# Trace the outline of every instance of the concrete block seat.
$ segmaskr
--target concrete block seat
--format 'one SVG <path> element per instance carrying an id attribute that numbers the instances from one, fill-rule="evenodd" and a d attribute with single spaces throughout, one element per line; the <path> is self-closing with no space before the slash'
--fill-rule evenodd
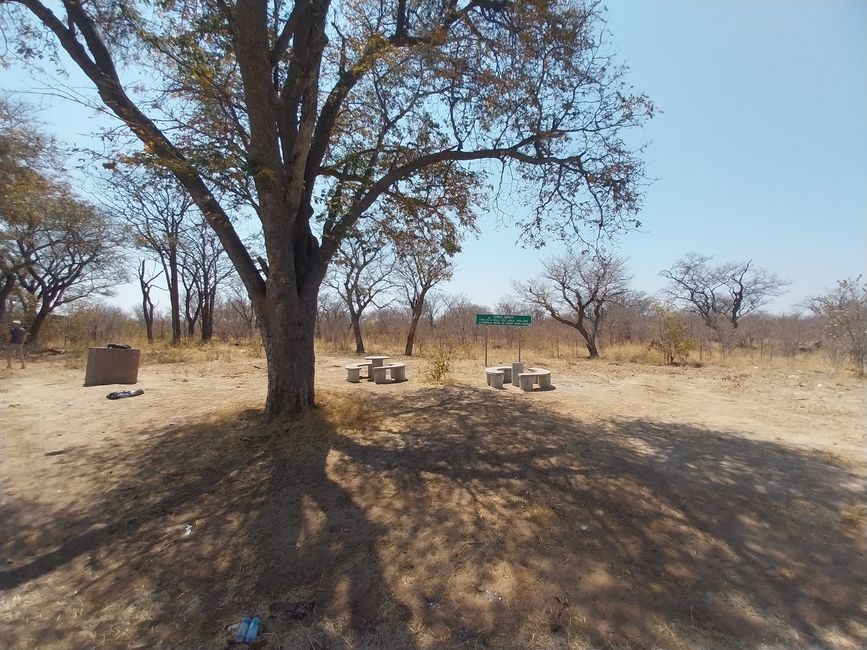
<path id="1" fill-rule="evenodd" d="M 511 383 L 512 379 L 512 366 L 494 366 L 485 369 L 486 379 L 487 384 L 496 388 L 503 388 L 504 383 Z"/>
<path id="2" fill-rule="evenodd" d="M 507 366 L 497 366 L 489 367 L 485 369 L 487 384 L 499 388 L 503 388 L 503 383 L 512 383 L 512 369 L 511 364 Z"/>
<path id="3" fill-rule="evenodd" d="M 540 389 L 549 389 L 552 387 L 551 380 L 551 371 L 541 368 L 527 368 L 525 371 L 518 374 L 519 385 L 522 391 L 532 391 L 534 384 L 538 383 Z"/>
<path id="4" fill-rule="evenodd" d="M 352 383 L 359 383 L 361 378 L 372 379 L 370 370 L 372 366 L 372 362 L 368 361 L 363 361 L 344 366 L 347 371 L 347 380 Z M 362 369 L 366 369 L 366 375 L 362 376 L 361 371 Z"/>
<path id="5" fill-rule="evenodd" d="M 372 368 L 373 377 L 375 384 L 382 384 L 387 383 L 389 376 L 391 381 L 395 383 L 399 382 L 406 381 L 406 365 L 403 363 L 388 363 L 380 366 Z"/>

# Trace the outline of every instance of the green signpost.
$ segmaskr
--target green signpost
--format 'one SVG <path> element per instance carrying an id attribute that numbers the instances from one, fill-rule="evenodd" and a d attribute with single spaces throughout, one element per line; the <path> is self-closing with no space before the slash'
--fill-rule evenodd
<path id="1" fill-rule="evenodd" d="M 531 315 L 510 315 L 488 314 L 476 314 L 476 325 L 505 326 L 525 327 L 531 324 Z"/>
<path id="2" fill-rule="evenodd" d="M 476 325 L 485 325 L 485 365 L 487 368 L 488 362 L 488 326 L 528 327 L 531 323 L 531 315 L 511 315 L 489 314 L 476 314 Z M 518 334 L 518 361 L 521 362 L 521 336 L 519 329 Z"/>

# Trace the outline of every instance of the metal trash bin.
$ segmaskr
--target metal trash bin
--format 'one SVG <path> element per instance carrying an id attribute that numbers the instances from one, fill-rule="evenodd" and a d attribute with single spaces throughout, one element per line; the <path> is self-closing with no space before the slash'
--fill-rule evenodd
<path id="1" fill-rule="evenodd" d="M 140 349 L 89 348 L 84 386 L 115 384 L 133 384 L 137 382 L 140 354 Z"/>

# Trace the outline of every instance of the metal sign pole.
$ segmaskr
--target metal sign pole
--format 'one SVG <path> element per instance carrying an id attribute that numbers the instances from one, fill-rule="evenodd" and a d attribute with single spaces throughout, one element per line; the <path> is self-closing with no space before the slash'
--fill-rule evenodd
<path id="1" fill-rule="evenodd" d="M 521 330 L 519 327 L 518 332 L 518 360 L 520 363 L 521 359 Z"/>
<path id="2" fill-rule="evenodd" d="M 488 367 L 488 332 L 489 328 L 487 325 L 485 328 L 485 367 Z"/>

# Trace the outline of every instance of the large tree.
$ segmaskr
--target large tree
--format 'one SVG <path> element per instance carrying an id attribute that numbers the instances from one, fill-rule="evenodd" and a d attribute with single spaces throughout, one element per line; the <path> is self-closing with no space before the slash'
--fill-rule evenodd
<path id="1" fill-rule="evenodd" d="M 61 166 L 62 150 L 34 125 L 32 108 L 0 101 L 0 318 L 4 317 L 7 305 L 13 295 L 23 304 L 32 320 L 28 324 L 28 343 L 35 343 L 47 318 L 60 307 L 96 294 L 105 294 L 124 278 L 119 265 L 119 245 L 117 232 L 111 215 L 76 196 L 65 179 L 66 175 Z"/>
<path id="2" fill-rule="evenodd" d="M 23 269 L 24 261 L 20 256 L 11 232 L 12 228 L 39 221 L 46 200 L 58 192 L 57 184 L 52 180 L 60 156 L 58 147 L 34 125 L 34 117 L 32 108 L 0 98 L 0 321 L 5 321 L 7 306 L 15 295 L 17 284 L 17 272 Z"/>
<path id="3" fill-rule="evenodd" d="M 16 272 L 19 286 L 30 295 L 35 305 L 35 311 L 28 333 L 28 344 L 36 341 L 47 318 L 60 307 L 96 295 L 109 295 L 114 287 L 126 280 L 121 264 L 121 242 L 111 216 L 93 206 L 64 192 L 39 202 L 43 209 L 39 219 L 10 226 L 6 232 L 21 263 Z"/>
<path id="4" fill-rule="evenodd" d="M 43 55 L 46 44 L 58 44 L 95 85 L 101 102 L 144 144 L 145 154 L 175 174 L 218 235 L 255 306 L 268 362 L 268 413 L 296 413 L 314 405 L 314 331 L 318 291 L 329 262 L 347 233 L 370 215 L 424 201 L 428 180 L 468 190 L 454 199 L 453 211 L 406 211 L 438 218 L 472 220 L 475 193 L 487 173 L 517 190 L 526 203 L 517 221 L 527 241 L 539 244 L 552 235 L 573 239 L 588 222 L 607 231 L 629 225 L 638 207 L 643 166 L 635 149 L 624 142 L 623 130 L 642 125 L 654 107 L 626 84 L 623 69 L 605 52 L 604 25 L 596 2 L 557 0 L 522 2 L 510 0 L 238 0 L 168 1 L 155 7 L 135 0 L 62 0 L 50 7 L 39 0 L 0 0 L 7 20 L 16 21 L 17 51 L 32 58 Z M 251 210 L 262 224 L 266 262 L 258 267 L 235 228 L 235 218 Z M 122 64 L 152 65 L 150 93 L 121 79 Z"/>

